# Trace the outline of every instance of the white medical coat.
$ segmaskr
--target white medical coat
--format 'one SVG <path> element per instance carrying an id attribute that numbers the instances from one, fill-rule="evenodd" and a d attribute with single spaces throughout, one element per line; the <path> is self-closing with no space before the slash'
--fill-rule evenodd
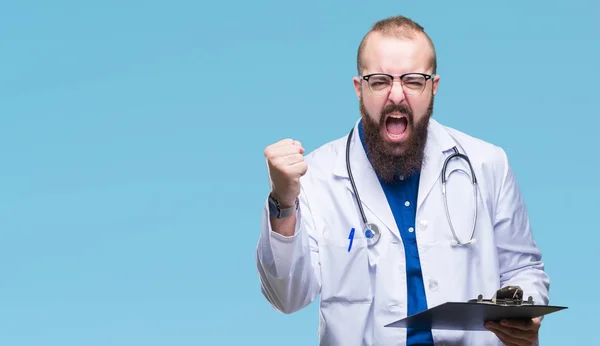
<path id="1" fill-rule="evenodd" d="M 406 329 L 383 327 L 407 315 L 407 290 L 404 249 L 395 220 L 382 188 L 367 158 L 358 134 L 357 121 L 353 135 L 350 155 L 352 172 L 368 221 L 379 225 L 382 237 L 374 247 L 368 247 L 363 231 L 355 232 L 352 249 L 348 251 L 350 228 L 364 229 L 346 168 L 345 153 L 347 135 L 326 144 L 304 157 L 309 167 L 302 179 L 295 234 L 289 238 L 271 231 L 268 206 L 266 201 L 256 257 L 262 292 L 273 307 L 288 315 L 310 304 L 320 294 L 320 307 L 318 337 L 320 345 L 406 345 Z M 442 125 L 431 118 L 419 188 L 415 229 L 428 308 L 450 301 L 466 301 L 481 295 L 490 299 L 501 286 L 518 285 L 523 289 L 525 297 L 532 296 L 536 304 L 548 304 L 549 279 L 545 272 L 540 252 L 533 238 L 526 207 L 505 153 L 501 148 Z M 451 246 L 452 236 L 444 209 L 441 180 L 442 165 L 454 146 L 469 156 L 479 184 L 477 200 L 476 244 L 463 247 Z M 469 240 L 473 213 L 473 192 L 468 175 L 452 173 L 447 184 L 449 209 L 455 230 L 462 241 Z M 435 345 L 501 345 L 500 341 L 489 331 L 467 332 L 432 330 Z M 458 169 L 469 170 L 462 160 L 451 160 L 445 176 Z"/>

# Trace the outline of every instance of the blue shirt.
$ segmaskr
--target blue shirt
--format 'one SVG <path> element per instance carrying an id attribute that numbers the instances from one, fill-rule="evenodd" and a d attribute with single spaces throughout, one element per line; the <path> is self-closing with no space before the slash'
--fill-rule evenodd
<path id="1" fill-rule="evenodd" d="M 407 312 L 409 316 L 427 309 L 427 304 L 417 244 L 415 230 L 416 209 L 420 174 L 418 173 L 414 175 L 405 177 L 401 176 L 396 177 L 396 184 L 391 184 L 385 183 L 380 178 L 380 182 L 386 196 L 399 230 L 405 251 L 407 290 Z M 408 328 L 407 333 L 407 345 L 434 345 L 432 335 L 430 330 L 416 330 Z M 359 135 L 366 153 L 366 147 L 363 136 L 362 120 L 359 125 Z"/>

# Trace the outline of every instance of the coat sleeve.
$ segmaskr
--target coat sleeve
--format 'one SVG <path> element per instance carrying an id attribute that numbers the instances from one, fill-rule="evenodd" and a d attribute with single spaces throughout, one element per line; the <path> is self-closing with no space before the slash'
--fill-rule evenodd
<path id="1" fill-rule="evenodd" d="M 549 277 L 545 272 L 541 253 L 534 239 L 527 210 L 514 173 L 508 161 L 506 154 L 502 149 L 503 161 L 502 179 L 500 185 L 495 216 L 495 238 L 497 242 L 501 287 L 512 285 L 519 286 L 523 289 L 524 298 L 532 296 L 536 305 L 547 305 L 549 301 Z"/>
<path id="2" fill-rule="evenodd" d="M 294 235 L 286 237 L 272 231 L 268 206 L 268 201 L 266 201 L 263 210 L 261 231 L 256 252 L 256 263 L 260 281 L 262 294 L 275 309 L 287 314 L 295 312 L 307 306 L 314 301 L 320 290 L 320 268 L 317 241 L 314 236 L 314 223 L 305 193 L 301 192 L 299 199 L 299 206 L 296 216 L 296 226 Z"/>

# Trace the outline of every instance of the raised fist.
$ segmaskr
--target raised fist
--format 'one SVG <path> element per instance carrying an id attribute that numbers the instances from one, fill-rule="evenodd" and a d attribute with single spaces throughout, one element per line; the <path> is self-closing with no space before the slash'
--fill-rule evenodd
<path id="1" fill-rule="evenodd" d="M 290 207 L 294 205 L 296 199 L 300 193 L 300 177 L 304 175 L 308 168 L 303 156 L 304 149 L 299 141 L 289 139 L 285 139 L 268 146 L 264 151 L 267 162 L 271 186 L 271 192 L 276 199 L 281 203 L 282 207 Z"/>

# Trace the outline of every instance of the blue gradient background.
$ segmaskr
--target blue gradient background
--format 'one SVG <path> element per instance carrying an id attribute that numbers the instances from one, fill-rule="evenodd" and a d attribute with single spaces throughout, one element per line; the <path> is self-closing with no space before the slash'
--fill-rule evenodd
<path id="1" fill-rule="evenodd" d="M 591 344 L 595 338 L 597 300 L 599 236 L 598 229 L 598 120 L 599 2 L 561 1 L 472 1 L 402 2 L 396 1 L 284 2 L 102 1 L 4 1 L 0 6 L 0 344 L 9 346 L 190 345 L 316 345 L 318 316 L 317 303 L 291 316 L 275 312 L 261 295 L 254 260 L 262 207 L 269 188 L 262 149 L 285 136 L 301 140 L 308 151 L 345 134 L 358 118 L 358 105 L 352 87 L 357 45 L 372 23 L 388 15 L 404 14 L 422 23 L 437 45 L 441 81 L 434 114 L 438 121 L 504 147 L 516 172 L 551 279 L 551 303 L 571 308 L 547 318 L 541 331 L 542 345 Z"/>

